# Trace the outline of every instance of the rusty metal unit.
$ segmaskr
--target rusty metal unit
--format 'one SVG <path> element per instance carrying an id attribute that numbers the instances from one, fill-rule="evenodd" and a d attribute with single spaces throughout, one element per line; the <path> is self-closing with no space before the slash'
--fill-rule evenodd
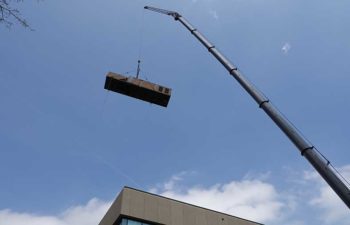
<path id="1" fill-rule="evenodd" d="M 140 79 L 133 77 L 127 77 L 113 72 L 109 72 L 106 77 L 104 89 L 112 91 L 122 94 L 135 98 L 148 102 L 156 104 L 165 107 L 167 107 L 169 101 L 171 96 L 171 89 L 167 87 L 162 86 Z"/>

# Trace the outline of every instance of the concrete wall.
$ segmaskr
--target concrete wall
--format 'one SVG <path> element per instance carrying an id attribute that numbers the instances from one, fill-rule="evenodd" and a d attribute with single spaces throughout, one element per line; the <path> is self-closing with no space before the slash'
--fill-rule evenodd
<path id="1" fill-rule="evenodd" d="M 125 187 L 119 195 L 99 225 L 113 225 L 118 219 L 121 216 L 132 218 L 155 223 L 157 224 L 172 225 L 255 225 L 260 224 L 254 222 L 210 210 L 159 196 L 134 189 Z"/>

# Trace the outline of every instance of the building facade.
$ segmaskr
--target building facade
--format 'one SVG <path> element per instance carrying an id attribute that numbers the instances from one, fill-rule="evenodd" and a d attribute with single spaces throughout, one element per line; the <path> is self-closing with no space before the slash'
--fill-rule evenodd
<path id="1" fill-rule="evenodd" d="M 258 223 L 240 218 L 189 204 L 175 200 L 153 194 L 127 187 L 124 187 L 99 224 L 100 225 L 262 225 Z"/>

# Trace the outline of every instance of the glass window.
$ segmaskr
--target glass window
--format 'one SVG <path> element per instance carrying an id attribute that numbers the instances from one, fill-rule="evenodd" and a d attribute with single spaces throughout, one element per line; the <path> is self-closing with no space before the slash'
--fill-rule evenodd
<path id="1" fill-rule="evenodd" d="M 123 218 L 122 219 L 120 223 L 120 225 L 151 225 L 147 223 L 144 223 L 137 221 L 129 219 Z"/>
<path id="2" fill-rule="evenodd" d="M 127 225 L 127 219 L 123 218 L 120 223 L 120 225 Z"/>
<path id="3" fill-rule="evenodd" d="M 128 221 L 127 225 L 143 225 L 141 224 L 143 223 L 139 222 L 132 220 L 128 220 Z"/>

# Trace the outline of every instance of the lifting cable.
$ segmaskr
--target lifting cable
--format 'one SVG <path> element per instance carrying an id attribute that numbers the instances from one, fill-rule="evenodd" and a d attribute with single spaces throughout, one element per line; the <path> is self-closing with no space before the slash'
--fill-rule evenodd
<path id="1" fill-rule="evenodd" d="M 139 23 L 139 40 L 138 46 L 139 44 L 138 55 L 138 62 L 136 74 L 136 78 L 140 77 L 139 76 L 140 71 L 141 71 L 140 67 L 141 59 L 143 40 L 144 24 L 144 19 L 145 9 L 142 9 L 142 13 L 140 22 Z"/>
<path id="2" fill-rule="evenodd" d="M 136 71 L 134 70 L 130 70 L 126 72 L 122 73 L 126 75 L 127 75 L 131 73 L 136 72 L 136 78 L 138 78 L 141 70 L 140 66 L 141 60 L 142 49 L 143 39 L 144 23 L 144 19 L 145 9 L 142 9 L 141 18 L 139 22 L 139 32 L 138 49 L 138 63 Z M 107 101 L 109 90 L 108 91 L 105 96 L 104 99 L 103 103 L 103 107 L 102 107 L 103 109 Z M 107 89 L 109 89 L 108 87 Z M 108 85 L 109 87 L 109 84 Z M 103 115 L 103 112 L 102 113 Z"/>

